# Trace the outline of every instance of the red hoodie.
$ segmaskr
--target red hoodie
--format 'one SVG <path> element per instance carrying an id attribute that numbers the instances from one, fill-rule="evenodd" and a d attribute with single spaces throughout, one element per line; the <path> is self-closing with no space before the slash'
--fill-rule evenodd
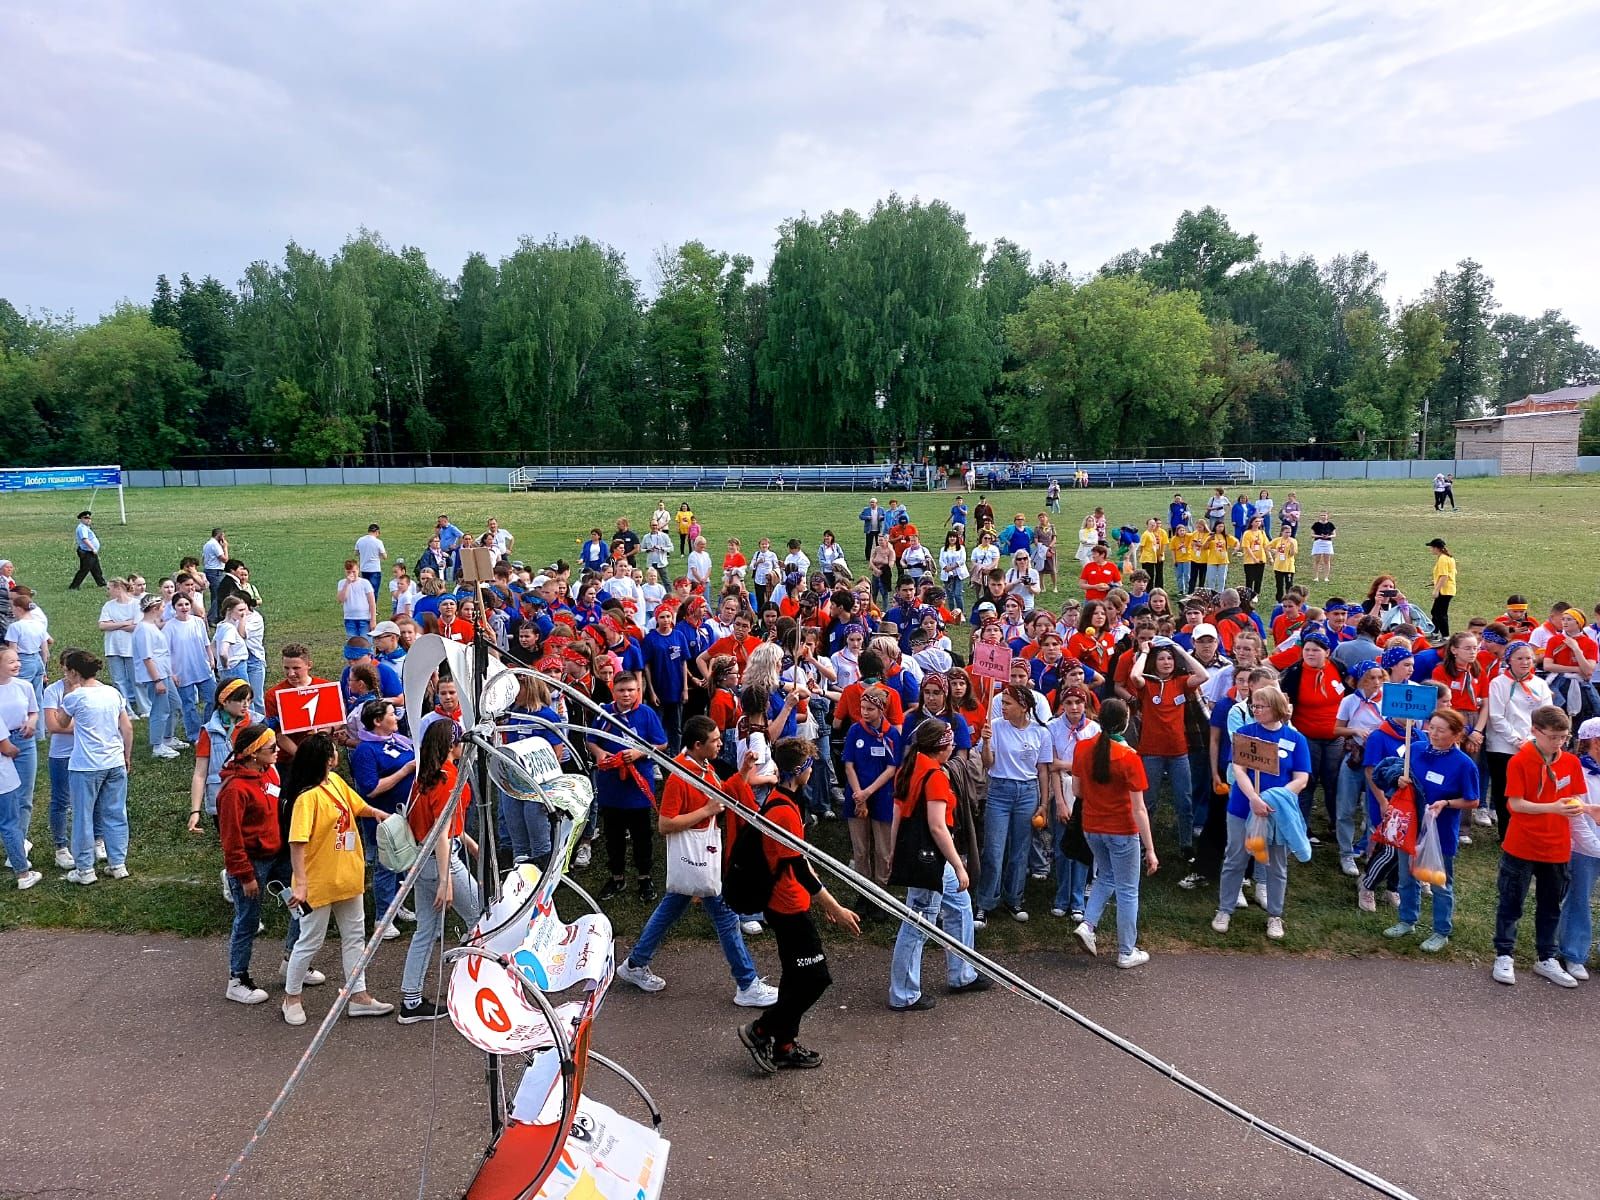
<path id="1" fill-rule="evenodd" d="M 272 859 L 283 851 L 283 842 L 279 819 L 279 779 L 275 767 L 264 772 L 229 763 L 221 771 L 222 784 L 217 797 L 219 829 L 227 873 L 242 880 L 256 878 L 252 860 Z"/>

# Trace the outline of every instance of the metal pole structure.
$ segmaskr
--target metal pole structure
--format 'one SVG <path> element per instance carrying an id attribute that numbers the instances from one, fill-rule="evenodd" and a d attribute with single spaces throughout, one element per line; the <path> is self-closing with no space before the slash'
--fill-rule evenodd
<path id="1" fill-rule="evenodd" d="M 497 826 L 488 753 L 478 753 L 476 757 L 476 777 L 473 781 L 479 828 L 478 885 L 484 916 L 499 897 L 501 874 L 498 861 Z M 474 640 L 472 693 L 476 715 L 488 676 L 490 663 L 489 648 L 490 635 L 483 598 L 483 586 L 481 580 L 475 584 L 480 625 Z M 505 1113 L 503 1064 L 499 1056 L 486 1052 L 485 1072 L 492 1134 L 497 1139 L 503 1130 Z"/>

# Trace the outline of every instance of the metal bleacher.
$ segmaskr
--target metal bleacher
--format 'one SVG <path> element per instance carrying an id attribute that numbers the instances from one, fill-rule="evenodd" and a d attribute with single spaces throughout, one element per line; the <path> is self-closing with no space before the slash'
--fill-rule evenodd
<path id="1" fill-rule="evenodd" d="M 920 479 L 890 481 L 888 468 L 881 463 L 859 464 L 735 466 L 523 466 L 508 472 L 507 485 L 510 492 L 598 490 L 679 492 L 684 491 L 748 490 L 829 491 L 916 490 L 926 486 Z"/>
<path id="2" fill-rule="evenodd" d="M 1070 460 L 1016 463 L 1007 461 L 977 462 L 973 464 L 979 486 L 992 489 L 1012 487 L 1043 488 L 1054 478 L 1065 488 L 1072 488 L 1077 471 L 1087 472 L 1089 487 L 1164 487 L 1253 483 L 1255 479 L 1254 465 L 1242 458 L 1196 458 L 1190 459 L 1075 461 Z"/>

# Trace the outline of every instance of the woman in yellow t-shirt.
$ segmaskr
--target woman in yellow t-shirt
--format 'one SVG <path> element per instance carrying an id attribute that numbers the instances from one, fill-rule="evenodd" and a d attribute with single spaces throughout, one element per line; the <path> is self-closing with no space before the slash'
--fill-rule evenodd
<path id="1" fill-rule="evenodd" d="M 1240 547 L 1243 560 L 1246 586 L 1258 597 L 1261 593 L 1266 566 L 1269 556 L 1269 540 L 1264 528 L 1266 518 L 1262 515 L 1255 515 L 1240 539 Z"/>
<path id="2" fill-rule="evenodd" d="M 1276 600 L 1281 603 L 1285 594 L 1293 585 L 1296 568 L 1296 557 L 1298 548 L 1297 539 L 1286 531 L 1284 525 L 1280 525 L 1280 534 L 1269 543 L 1268 549 L 1275 576 Z"/>
<path id="3" fill-rule="evenodd" d="M 1225 522 L 1219 519 L 1204 540 L 1201 559 L 1205 566 L 1205 587 L 1218 593 L 1225 588 L 1228 565 L 1231 555 L 1237 551 L 1238 539 L 1226 531 Z"/>
<path id="4" fill-rule="evenodd" d="M 1180 523 L 1175 529 L 1169 540 L 1173 556 L 1176 578 L 1177 596 L 1180 598 L 1190 593 L 1192 585 L 1195 581 L 1192 577 L 1195 573 L 1193 567 L 1196 560 L 1194 549 L 1194 535 L 1186 525 Z"/>
<path id="5" fill-rule="evenodd" d="M 292 901 L 300 908 L 300 934 L 288 961 L 282 1014 L 288 1025 L 304 1025 L 307 1018 L 299 998 L 304 983 L 321 981 L 320 973 L 310 973 L 311 961 L 324 942 L 330 917 L 337 921 L 345 976 L 354 983 L 347 1011 L 351 1017 L 382 1016 L 393 1011 L 393 1005 L 373 998 L 358 970 L 365 939 L 364 915 L 365 855 L 356 821 L 362 817 L 381 821 L 390 814 L 368 806 L 335 771 L 339 750 L 326 732 L 309 735 L 296 752 L 283 793 L 285 802 L 293 805 L 288 839 L 293 873 Z"/>
<path id="6" fill-rule="evenodd" d="M 1433 551 L 1435 558 L 1432 574 L 1432 585 L 1433 599 L 1431 615 L 1439 637 L 1448 638 L 1450 634 L 1449 609 L 1451 601 L 1457 592 L 1457 562 L 1450 553 L 1444 540 L 1436 537 L 1427 543 L 1428 548 Z"/>
<path id="7" fill-rule="evenodd" d="M 690 548 L 689 536 L 691 527 L 694 522 L 694 515 L 688 503 L 684 501 L 681 505 L 674 518 L 680 542 L 680 556 L 686 555 Z"/>
<path id="8" fill-rule="evenodd" d="M 1151 578 L 1151 589 L 1164 588 L 1164 563 L 1169 539 L 1157 518 L 1153 517 L 1147 521 L 1145 530 L 1140 534 L 1139 551 L 1139 562 L 1141 567 Z"/>

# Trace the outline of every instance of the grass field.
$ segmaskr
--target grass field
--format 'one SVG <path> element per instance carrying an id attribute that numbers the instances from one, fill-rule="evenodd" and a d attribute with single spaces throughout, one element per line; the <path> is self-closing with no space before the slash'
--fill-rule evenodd
<path id="1" fill-rule="evenodd" d="M 338 668 L 343 633 L 334 591 L 343 562 L 370 521 L 379 521 L 391 556 L 414 562 L 441 511 L 474 533 L 493 515 L 517 537 L 514 556 L 531 564 L 575 556 L 589 528 L 625 515 L 642 531 L 658 497 L 652 494 L 506 494 L 492 488 L 248 488 L 129 491 L 129 523 L 117 525 L 115 498 L 102 494 L 96 506 L 107 574 L 141 571 L 152 583 L 186 555 L 197 555 L 212 526 L 221 524 L 263 595 L 271 682 L 279 644 L 293 640 L 308 642 L 324 675 Z M 1600 487 L 1581 477 L 1542 480 L 1471 480 L 1459 485 L 1461 512 L 1434 514 L 1428 482 L 1323 484 L 1298 488 L 1306 526 L 1325 507 L 1340 527 L 1334 584 L 1313 591 L 1316 602 L 1336 592 L 1357 599 L 1380 570 L 1396 575 L 1407 594 L 1425 606 L 1432 555 L 1423 544 L 1432 536 L 1446 537 L 1460 564 L 1461 592 L 1453 613 L 1459 626 L 1473 613 L 1497 614 L 1510 591 L 1525 591 L 1537 606 L 1560 596 L 1586 609 L 1597 599 L 1595 552 L 1600 526 Z M 0 927 L 28 925 L 211 934 L 225 931 L 230 914 L 216 887 L 221 855 L 212 837 L 195 838 L 184 831 L 191 758 L 167 764 L 149 759 L 140 729 L 130 790 L 131 878 L 83 888 L 65 884 L 50 863 L 45 818 L 48 788 L 41 768 L 33 831 L 35 861 L 47 880 L 26 894 L 0 886 Z M 57 644 L 102 648 L 95 622 L 104 596 L 91 587 L 71 593 L 73 516 L 89 499 L 82 493 L 39 493 L 0 499 L 0 555 L 16 563 L 16 577 L 38 590 Z M 693 503 L 716 559 L 726 538 L 738 535 L 750 554 L 757 538 L 800 536 L 810 554 L 828 526 L 859 565 L 861 495 L 715 493 L 664 497 L 673 511 L 683 498 Z M 1291 867 L 1286 942 L 1270 952 L 1354 954 L 1397 950 L 1379 935 L 1392 913 L 1361 914 L 1328 846 L 1310 864 Z M 1175 887 L 1183 872 L 1170 836 L 1157 832 L 1164 867 L 1143 889 L 1142 940 L 1157 950 L 1185 944 L 1264 951 L 1260 910 L 1236 918 L 1232 934 L 1218 938 L 1207 927 L 1216 896 Z M 1478 839 L 1458 860 L 1455 956 L 1488 958 L 1496 855 L 1493 837 Z M 1067 493 L 1058 522 L 1067 547 L 1088 509 L 1103 504 L 1113 524 L 1140 524 L 1151 514 L 1164 518 L 1170 494 L 1153 489 Z M 1048 897 L 1036 883 L 1029 892 L 1033 923 L 991 925 L 987 944 L 1009 947 L 1062 945 L 1067 930 L 1048 916 Z M 948 511 L 948 496 L 912 497 L 911 516 L 924 531 L 938 531 Z M 1000 519 L 1021 510 L 1031 521 L 1043 505 L 1040 491 L 992 496 Z M 647 914 L 626 901 L 612 910 L 622 937 L 631 938 Z M 843 829 L 829 822 L 816 840 L 836 854 L 846 845 Z M 582 881 L 598 886 L 604 873 L 595 866 Z M 1309 553 L 1299 563 L 1309 579 Z M 1272 489 L 1280 504 L 1289 489 Z"/>

